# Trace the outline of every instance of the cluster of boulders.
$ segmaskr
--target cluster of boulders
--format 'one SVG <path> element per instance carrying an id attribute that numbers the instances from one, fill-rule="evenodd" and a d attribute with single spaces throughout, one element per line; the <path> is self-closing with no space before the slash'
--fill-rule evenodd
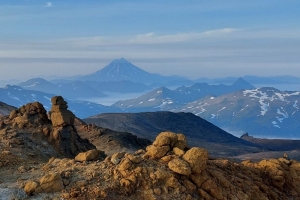
<path id="1" fill-rule="evenodd" d="M 126 153 L 116 153 L 105 160 L 116 165 L 114 172 L 114 179 L 118 182 L 121 190 L 126 193 L 131 193 L 137 190 L 137 187 L 147 188 L 144 192 L 148 194 L 147 199 L 154 199 L 158 196 L 166 196 L 183 199 L 193 199 L 193 196 L 199 197 L 196 186 L 191 179 L 191 176 L 197 177 L 206 169 L 208 158 L 208 152 L 204 149 L 195 147 L 193 148 L 188 148 L 186 138 L 183 134 L 177 134 L 170 132 L 161 132 L 151 146 L 147 146 L 146 151 L 140 150 L 134 154 Z"/>
<path id="2" fill-rule="evenodd" d="M 44 124 L 48 124 L 50 122 L 47 115 L 47 111 L 44 108 L 42 104 L 38 102 L 33 102 L 35 103 L 29 103 L 19 108 L 12 111 L 9 116 L 9 119 L 12 120 L 13 124 L 14 127 L 18 127 L 19 129 L 28 128 L 35 128 L 39 126 Z"/>
<path id="3" fill-rule="evenodd" d="M 44 179 L 48 183 L 47 188 L 52 188 L 50 192 L 60 191 L 60 197 L 67 199 L 145 199 L 149 200 L 162 199 L 216 199 L 220 200 L 231 199 L 295 199 L 300 198 L 300 190 L 299 186 L 300 178 L 300 163 L 283 158 L 270 160 L 264 160 L 258 163 L 254 163 L 247 161 L 240 164 L 234 163 L 227 160 L 210 160 L 205 149 L 195 147 L 191 148 L 188 147 L 184 135 L 167 132 L 162 132 L 150 146 L 145 150 L 141 149 L 133 153 L 119 152 L 105 158 L 104 161 L 99 160 L 98 153 L 95 149 L 78 155 L 75 159 L 50 159 L 48 163 L 43 166 L 44 176 L 35 180 L 27 181 L 24 185 L 24 190 L 29 194 L 39 194 L 47 191 L 44 186 L 45 182 Z"/>
<path id="4" fill-rule="evenodd" d="M 185 175 L 189 175 L 193 173 L 197 174 L 204 170 L 206 166 L 206 163 L 208 159 L 208 153 L 205 149 L 201 148 L 195 147 L 191 149 L 187 150 L 188 149 L 186 137 L 182 134 L 176 134 L 172 132 L 161 132 L 156 138 L 152 145 L 147 147 L 146 152 L 144 156 L 145 158 L 160 159 L 168 163 L 168 167 L 173 171 L 179 174 Z"/>
<path id="5" fill-rule="evenodd" d="M 41 178 L 39 181 L 27 181 L 25 185 L 24 186 L 24 192 L 25 190 L 26 194 L 31 195 L 34 193 L 46 193 L 58 192 L 64 189 L 63 179 L 62 178 L 60 174 L 56 173 L 49 173 Z"/>
<path id="6" fill-rule="evenodd" d="M 70 158 L 74 158 L 78 153 L 86 151 L 97 148 L 86 139 L 82 139 L 78 134 L 76 129 L 74 125 L 75 116 L 68 108 L 67 102 L 60 96 L 55 96 L 51 98 L 52 105 L 51 110 L 47 115 L 47 112 L 41 103 L 37 102 L 27 104 L 19 108 L 12 111 L 9 116 L 12 126 L 18 129 L 32 129 L 32 132 L 37 132 L 34 130 L 39 130 L 45 138 L 60 155 Z M 4 123 L 0 121 L 0 126 L 4 127 Z"/>
<path id="7" fill-rule="evenodd" d="M 296 166 L 300 167 L 300 164 L 287 158 L 282 157 L 284 158 L 265 160 L 263 160 L 257 163 L 254 163 L 249 160 L 242 162 L 243 165 L 249 167 L 260 169 L 264 171 L 269 175 L 270 179 L 270 180 L 275 187 L 282 191 L 288 186 L 291 189 L 295 189 L 297 188 L 293 188 L 293 184 L 291 183 L 296 180 L 300 180 L 297 174 L 299 171 L 294 169 Z"/>

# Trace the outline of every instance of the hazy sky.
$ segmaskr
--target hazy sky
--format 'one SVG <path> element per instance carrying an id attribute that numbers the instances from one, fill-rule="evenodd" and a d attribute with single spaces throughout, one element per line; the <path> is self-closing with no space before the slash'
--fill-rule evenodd
<path id="1" fill-rule="evenodd" d="M 0 0 L 0 80 L 17 79 L 23 80 L 43 75 L 69 76 L 92 73 L 104 67 L 114 59 L 123 57 L 144 70 L 165 75 L 175 74 L 193 78 L 204 77 L 216 77 L 254 75 L 268 76 L 277 75 L 287 75 L 300 76 L 300 0 L 253 0 L 249 1 L 233 0 L 190 0 L 184 1 L 180 0 L 164 1 L 153 0 L 149 1 L 133 0 L 124 1 L 118 0 L 71 0 L 42 1 L 38 0 Z"/>

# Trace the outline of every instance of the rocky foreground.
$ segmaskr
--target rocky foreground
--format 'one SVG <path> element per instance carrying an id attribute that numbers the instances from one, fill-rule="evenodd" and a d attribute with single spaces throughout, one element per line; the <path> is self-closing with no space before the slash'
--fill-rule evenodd
<path id="1" fill-rule="evenodd" d="M 80 137 L 74 124 L 75 119 L 73 113 L 67 110 L 67 103 L 60 97 L 54 97 L 52 100 L 53 106 L 48 116 L 40 103 L 28 104 L 10 113 L 10 116 L 0 118 L 0 199 L 124 199 L 158 199 L 235 199 L 239 200 L 254 199 L 300 199 L 300 163 L 287 157 L 278 159 L 264 160 L 254 163 L 250 161 L 245 161 L 241 163 L 235 163 L 225 159 L 212 160 L 205 149 L 197 147 L 189 148 L 185 135 L 179 133 L 163 132 L 158 135 L 153 143 L 146 148 L 128 152 L 115 152 L 107 155 L 87 140 Z"/>

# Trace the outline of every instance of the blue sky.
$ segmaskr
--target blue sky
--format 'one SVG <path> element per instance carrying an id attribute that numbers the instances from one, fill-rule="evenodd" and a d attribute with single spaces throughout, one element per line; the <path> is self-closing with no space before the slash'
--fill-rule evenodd
<path id="1" fill-rule="evenodd" d="M 243 1 L 239 0 L 187 1 L 140 1 L 106 1 L 82 0 L 72 1 L 68 0 L 60 1 L 22 0 L 0 0 L 0 67 L 1 71 L 0 80 L 6 79 L 20 79 L 24 80 L 42 75 L 70 76 L 91 73 L 104 67 L 114 59 L 123 57 L 146 71 L 166 75 L 181 75 L 192 78 L 205 77 L 217 77 L 252 75 L 268 76 L 281 75 L 292 75 L 300 77 L 299 63 L 300 59 L 300 1 L 296 0 L 263 0 Z"/>

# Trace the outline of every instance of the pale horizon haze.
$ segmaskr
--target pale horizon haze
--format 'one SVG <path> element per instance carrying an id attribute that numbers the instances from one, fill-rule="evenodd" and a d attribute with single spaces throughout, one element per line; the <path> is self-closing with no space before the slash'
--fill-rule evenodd
<path id="1" fill-rule="evenodd" d="M 262 76 L 270 76 L 289 75 L 300 77 L 299 63 L 300 59 L 300 1 L 294 0 L 283 1 L 277 0 L 271 1 L 263 0 L 243 1 L 233 0 L 223 1 L 219 0 L 213 1 L 194 0 L 190 1 L 139 1 L 135 0 L 125 1 L 99 1 L 85 0 L 71 1 L 9 0 L 0 1 L 0 80 L 7 80 L 16 79 L 24 81 L 31 78 L 42 76 L 72 76 L 89 74 L 101 69 L 115 59 L 124 58 L 138 67 L 150 73 L 158 73 L 162 75 L 178 75 L 190 78 L 197 78 L 204 77 L 208 78 L 251 75 Z"/>

